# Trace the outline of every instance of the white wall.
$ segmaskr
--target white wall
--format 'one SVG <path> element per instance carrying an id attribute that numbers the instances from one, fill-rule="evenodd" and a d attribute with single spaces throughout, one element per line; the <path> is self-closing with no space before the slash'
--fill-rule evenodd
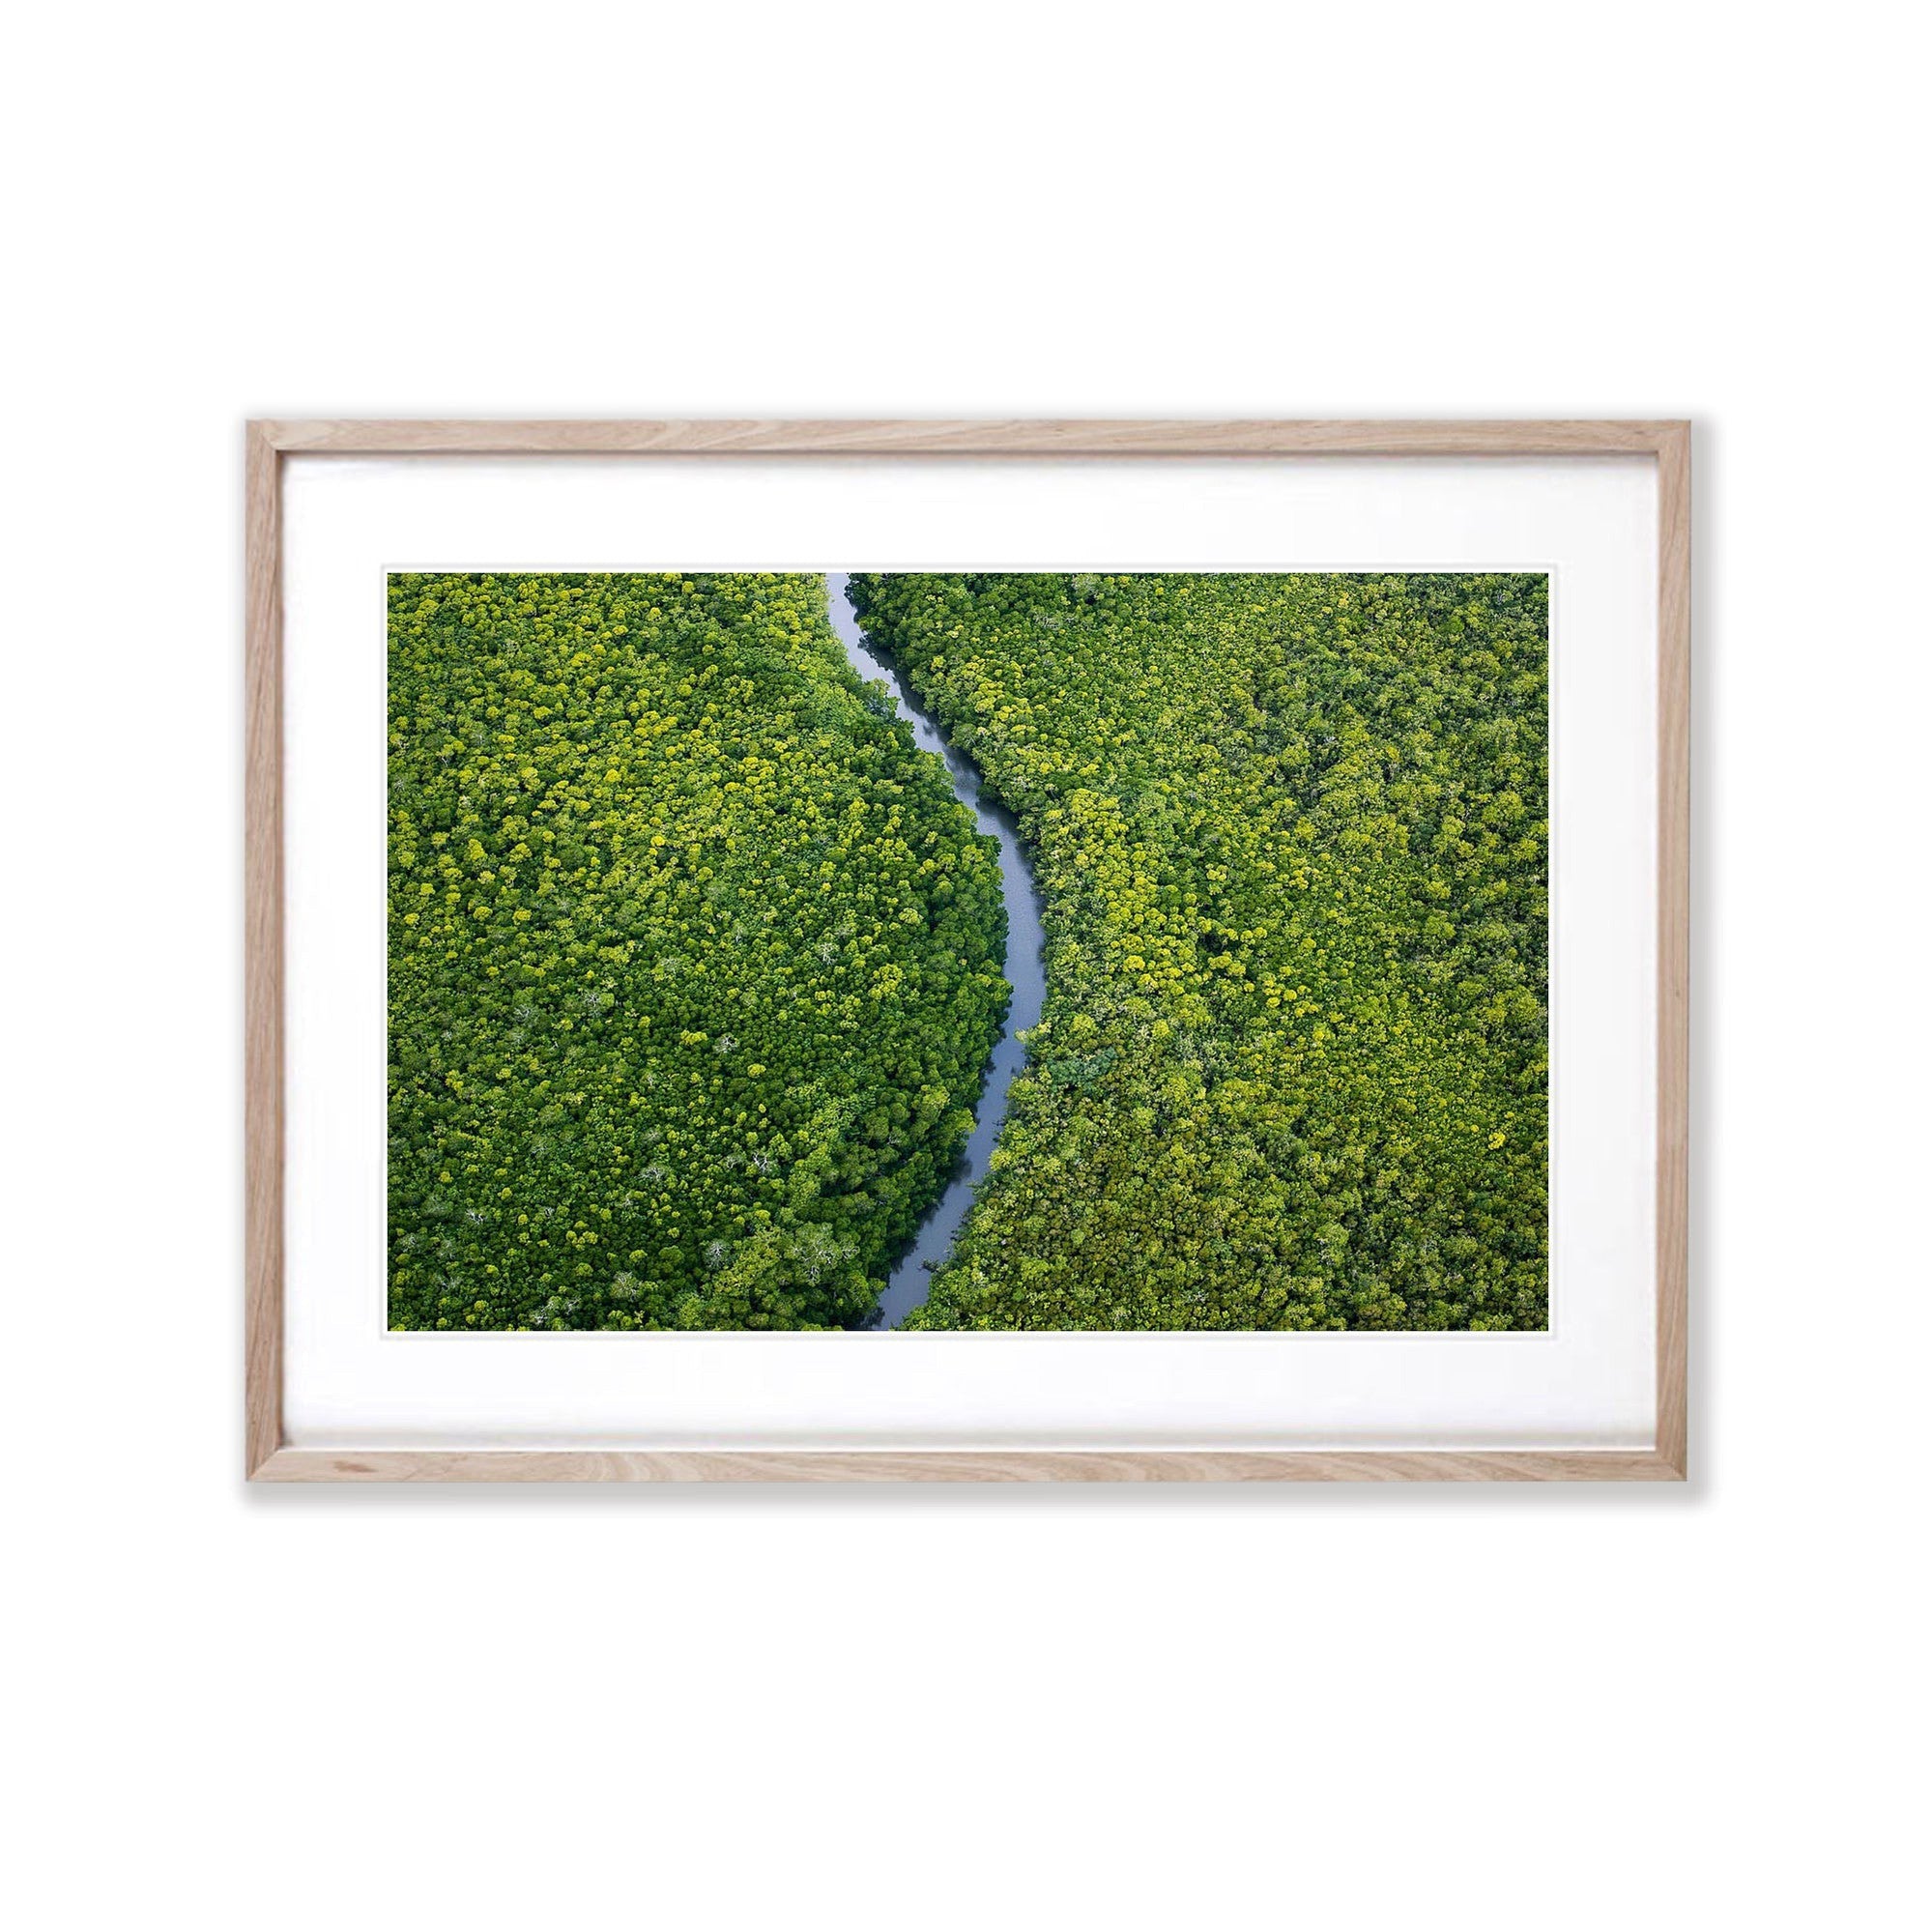
<path id="1" fill-rule="evenodd" d="M 1923 1543 L 1924 855 L 1925 560 L 1922 133 L 1898 8 L 1851 3 L 1819 17 L 1692 5 L 1113 9 L 427 7 L 44 9 L 14 29 L 10 107 L 9 733 L 6 1377 L 13 1745 L 27 1773 L 6 1880 L 32 1926 L 1336 1926 L 1888 1925 L 1902 1921 L 1925 1690 L 1905 1573 Z M 1692 414 L 1699 420 L 1696 1483 L 1682 1492 L 245 1494 L 239 1448 L 239 420 L 248 413 Z"/>

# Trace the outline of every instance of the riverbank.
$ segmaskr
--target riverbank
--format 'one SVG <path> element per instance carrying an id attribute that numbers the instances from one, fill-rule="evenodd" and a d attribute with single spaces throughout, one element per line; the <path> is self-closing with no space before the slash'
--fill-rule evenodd
<path id="1" fill-rule="evenodd" d="M 826 573 L 831 623 L 851 666 L 863 679 L 882 681 L 893 694 L 899 711 L 911 726 L 916 745 L 941 758 L 956 793 L 973 814 L 977 829 L 999 843 L 998 864 L 1008 922 L 1005 975 L 1014 990 L 1002 1029 L 992 1053 L 962 1166 L 919 1228 L 912 1245 L 893 1272 L 879 1303 L 879 1329 L 895 1328 L 926 1299 L 932 1269 L 945 1258 L 990 1163 L 993 1148 L 1007 1112 L 1009 1085 L 1026 1058 L 1026 1050 L 1018 1036 L 1038 1024 L 1044 1005 L 1045 980 L 1040 901 L 1023 853 L 1017 824 L 1003 807 L 984 796 L 979 771 L 947 740 L 913 698 L 895 668 L 869 649 L 847 593 L 848 573 Z"/>

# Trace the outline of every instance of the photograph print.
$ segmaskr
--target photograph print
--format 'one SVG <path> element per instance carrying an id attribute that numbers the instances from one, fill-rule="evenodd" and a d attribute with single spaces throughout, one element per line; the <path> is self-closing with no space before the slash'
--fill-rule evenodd
<path id="1" fill-rule="evenodd" d="M 407 1331 L 1539 1330 L 1548 1327 L 1548 580 L 1541 574 L 1132 573 L 395 573 L 389 578 L 389 1326 Z"/>

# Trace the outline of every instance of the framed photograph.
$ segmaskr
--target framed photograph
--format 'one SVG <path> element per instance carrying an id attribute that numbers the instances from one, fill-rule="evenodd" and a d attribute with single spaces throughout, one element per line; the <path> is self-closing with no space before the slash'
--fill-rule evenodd
<path id="1" fill-rule="evenodd" d="M 282 421 L 246 428 L 247 920 L 246 1474 L 256 1481 L 1680 1480 L 1686 1475 L 1689 426 L 1680 421 Z"/>

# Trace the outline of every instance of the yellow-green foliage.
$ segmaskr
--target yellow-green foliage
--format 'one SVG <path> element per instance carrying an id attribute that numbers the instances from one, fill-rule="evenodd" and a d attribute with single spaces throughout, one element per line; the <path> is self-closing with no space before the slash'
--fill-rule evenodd
<path id="1" fill-rule="evenodd" d="M 1044 901 L 1049 996 L 985 1183 L 915 1327 L 1535 1329 L 1546 1325 L 1546 580 L 1539 576 L 908 576 L 853 578 L 864 624 L 1021 821 Z"/>
<path id="2" fill-rule="evenodd" d="M 850 670 L 830 630 L 822 580 L 795 576 L 407 576 L 389 579 L 389 1312 L 393 1327 L 437 1329 L 853 1326 L 869 1316 L 887 1271 L 956 1159 L 1004 1001 L 1004 916 L 994 855 L 932 758 Z"/>

